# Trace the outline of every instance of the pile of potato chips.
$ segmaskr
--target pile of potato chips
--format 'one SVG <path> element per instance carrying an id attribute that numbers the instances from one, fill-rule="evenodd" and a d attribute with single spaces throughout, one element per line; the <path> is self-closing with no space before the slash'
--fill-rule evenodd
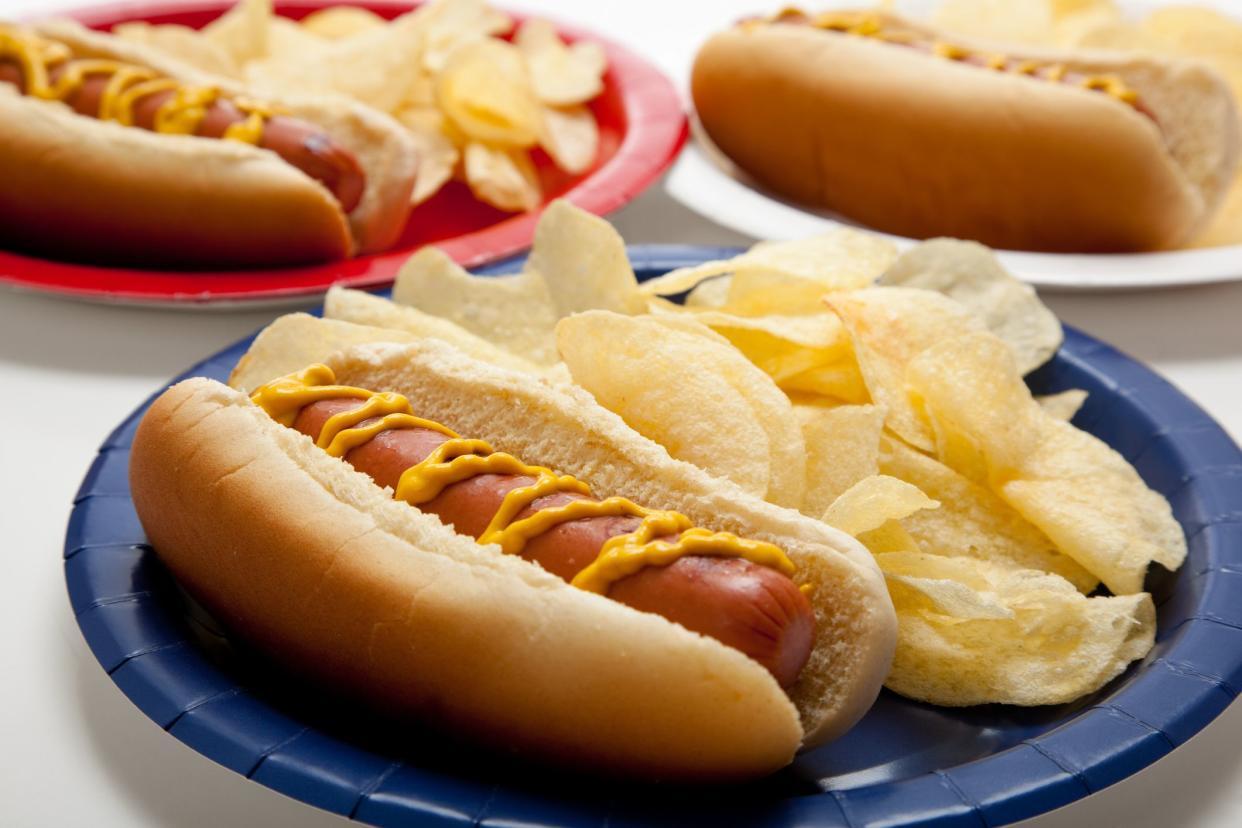
<path id="1" fill-rule="evenodd" d="M 574 382 L 674 456 L 730 479 L 750 493 L 832 524 L 867 545 L 886 574 L 899 619 L 899 644 L 888 687 L 911 697 L 949 706 L 1000 702 L 1028 705 L 1066 702 L 1097 689 L 1152 647 L 1156 613 L 1142 583 L 1151 561 L 1175 570 L 1185 557 L 1185 539 L 1168 506 L 1113 449 L 1067 422 L 1086 396 L 1079 390 L 1035 400 L 1021 377 L 1051 357 L 1061 342 L 1061 326 L 1030 289 L 1010 277 L 980 244 L 947 240 L 928 241 L 901 256 L 882 238 L 844 228 L 804 241 L 761 243 L 736 258 L 685 268 L 639 285 L 628 262 L 623 241 L 606 221 L 557 200 L 542 217 L 525 271 L 505 277 L 472 277 L 434 248 L 418 253 L 401 269 L 392 301 L 335 287 L 326 302 L 327 327 L 306 316 L 286 317 L 270 327 L 232 378 L 234 385 L 247 389 L 355 342 L 431 335 L 474 356 L 556 382 Z"/>
<path id="2" fill-rule="evenodd" d="M 513 30 L 513 20 L 479 0 L 432 0 L 389 22 L 370 11 L 353 6 L 335 6 L 316 11 L 297 22 L 273 14 L 272 0 L 243 0 L 200 31 L 177 25 L 122 24 L 113 31 L 118 37 L 148 44 L 208 72 L 244 81 L 254 92 L 279 95 L 340 94 L 392 115 L 414 135 L 421 158 L 412 203 L 422 203 L 453 178 L 463 179 L 477 198 L 504 211 L 530 210 L 542 203 L 544 193 L 531 152 L 541 149 L 558 169 L 570 174 L 583 173 L 595 163 L 599 145 L 598 123 L 586 104 L 602 92 L 606 62 L 602 47 L 590 42 L 563 43 L 549 22 L 531 18 L 516 28 L 511 41 L 500 38 Z"/>
<path id="3" fill-rule="evenodd" d="M 1242 109 L 1242 20 L 1213 9 L 1191 5 L 1168 5 L 1143 16 L 1127 15 L 1115 0 L 942 0 L 931 21 L 942 29 L 980 38 L 1059 47 L 1132 51 L 1174 58 L 1192 58 L 1206 61 L 1226 79 Z M 1216 217 L 1188 246 L 1205 247 L 1242 243 L 1242 170 Z"/>

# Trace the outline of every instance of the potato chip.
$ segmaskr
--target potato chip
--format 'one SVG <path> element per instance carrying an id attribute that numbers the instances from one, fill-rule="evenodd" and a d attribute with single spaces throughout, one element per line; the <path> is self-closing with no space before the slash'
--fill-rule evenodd
<path id="1" fill-rule="evenodd" d="M 536 94 L 543 103 L 555 106 L 567 106 L 584 103 L 599 94 L 603 88 L 602 77 L 606 68 L 606 61 L 603 50 L 597 43 L 581 42 L 566 47 L 551 24 L 542 19 L 529 19 L 518 28 L 514 40 L 527 62 Z"/>
<path id="2" fill-rule="evenodd" d="M 1088 394 L 1085 390 L 1071 389 L 1059 393 L 1037 397 L 1037 401 L 1046 413 L 1053 418 L 1067 422 L 1071 421 L 1086 401 Z"/>
<path id="3" fill-rule="evenodd" d="M 273 0 L 241 0 L 222 15 L 206 25 L 201 31 L 207 40 L 229 55 L 234 66 L 241 67 L 249 61 L 265 57 L 268 53 L 268 37 L 270 21 L 273 16 Z"/>
<path id="4" fill-rule="evenodd" d="M 1052 41 L 1054 30 L 1052 11 L 1046 0 L 944 0 L 932 16 L 932 23 L 936 28 L 972 37 L 1002 42 L 1043 44 Z"/>
<path id="5" fill-rule="evenodd" d="M 474 142 L 466 145 L 463 156 L 465 179 L 472 192 L 477 198 L 502 210 L 511 211 L 526 211 L 536 209 L 542 198 L 542 190 L 534 165 L 524 151 Z"/>
<path id="6" fill-rule="evenodd" d="M 693 315 L 696 320 L 724 336 L 749 359 L 778 383 L 799 373 L 840 360 L 848 355 L 849 343 L 839 320 L 835 315 L 827 313 L 805 316 L 782 316 L 742 317 L 715 311 L 705 311 Z"/>
<path id="7" fill-rule="evenodd" d="M 880 284 L 918 288 L 939 292 L 957 301 L 981 319 L 986 327 L 1012 347 L 1021 371 L 1024 375 L 1045 363 L 1053 356 L 1063 340 L 1061 325 L 1056 317 L 1039 299 L 1033 288 L 1016 279 L 1002 267 L 991 250 L 975 242 L 952 239 L 937 239 L 924 242 L 905 252 L 880 279 Z"/>
<path id="8" fill-rule="evenodd" d="M 847 228 L 836 228 L 824 234 L 802 240 L 760 242 L 744 253 L 730 260 L 712 261 L 691 267 L 677 269 L 643 284 L 644 292 L 656 295 L 673 295 L 686 292 L 705 280 L 728 274 L 760 273 L 791 277 L 791 284 L 800 284 L 799 280 L 818 283 L 821 290 L 850 290 L 870 285 L 896 260 L 897 252 L 893 244 L 877 235 Z"/>
<path id="9" fill-rule="evenodd" d="M 940 504 L 926 496 L 918 487 L 896 478 L 883 475 L 874 475 L 860 481 L 838 496 L 823 514 L 822 521 L 855 537 L 879 528 L 889 521 L 902 519 L 920 510 L 938 508 Z"/>
<path id="10" fill-rule="evenodd" d="M 943 558 L 915 553 L 894 553 L 876 557 L 886 575 L 898 617 L 898 644 L 886 686 L 904 696 L 938 705 L 961 706 L 996 702 L 1019 705 L 1064 704 L 1098 689 L 1152 649 L 1156 614 L 1149 594 L 1087 598 L 1058 576 L 961 558 Z"/>
<path id="11" fill-rule="evenodd" d="M 228 77 L 240 77 L 240 70 L 230 53 L 198 31 L 184 26 L 172 24 L 162 25 L 153 25 L 143 22 L 121 23 L 110 32 L 121 39 L 143 44 L 164 52 L 202 71 Z"/>
<path id="12" fill-rule="evenodd" d="M 395 118 L 409 130 L 416 144 L 418 156 L 418 169 L 411 200 L 416 206 L 431 197 L 446 183 L 451 179 L 460 158 L 460 153 L 445 132 L 445 118 L 441 112 L 433 107 L 418 108 L 404 108 L 395 113 Z"/>
<path id="13" fill-rule="evenodd" d="M 685 307 L 693 309 L 719 309 L 727 303 L 731 281 L 731 277 L 721 276 L 702 281 L 687 294 L 684 300 Z"/>
<path id="14" fill-rule="evenodd" d="M 967 331 L 980 329 L 983 325 L 958 303 L 939 294 L 919 289 L 889 287 L 830 294 L 824 300 L 841 318 L 852 340 L 858 366 L 872 400 L 887 409 L 887 426 L 916 448 L 929 451 L 934 444 L 930 426 L 906 393 L 906 366 L 917 355 L 935 343 Z"/>
<path id="15" fill-rule="evenodd" d="M 354 6 L 332 6 L 314 11 L 300 20 L 301 26 L 306 32 L 322 38 L 333 40 L 346 38 L 386 25 L 386 20 L 370 10 Z"/>
<path id="16" fill-rule="evenodd" d="M 949 557 L 970 557 L 1020 569 L 1040 570 L 1061 576 L 1085 594 L 1094 589 L 1099 581 L 1074 560 L 1059 552 L 1051 540 L 988 488 L 972 481 L 935 459 L 913 449 L 894 436 L 886 434 L 879 440 L 879 471 L 913 484 L 941 504 L 941 509 L 918 512 L 902 522 L 922 552 Z"/>
<path id="17" fill-rule="evenodd" d="M 550 203 L 538 222 L 526 267 L 538 273 L 546 284 L 559 318 L 580 311 L 601 309 L 627 314 L 643 313 L 647 302 L 638 289 L 637 282 L 627 256 L 625 242 L 609 222 L 561 198 Z"/>
<path id="18" fill-rule="evenodd" d="M 436 80 L 436 98 L 442 109 L 462 131 L 477 141 L 509 147 L 530 147 L 539 141 L 543 114 L 533 92 L 528 74 L 520 52 L 512 44 L 492 39 L 482 39 L 465 44 L 451 53 Z"/>
<path id="19" fill-rule="evenodd" d="M 450 56 L 461 46 L 493 36 L 503 35 L 512 29 L 512 20 L 502 12 L 489 6 L 485 0 L 434 0 L 417 9 L 422 27 L 422 68 L 436 74 L 444 68 Z"/>
<path id="20" fill-rule="evenodd" d="M 407 332 L 350 323 L 345 321 L 317 318 L 304 313 L 294 313 L 279 317 L 262 330 L 234 368 L 229 379 L 230 386 L 248 392 L 276 378 L 301 370 L 310 364 L 321 361 L 334 352 L 354 345 L 375 342 L 414 342 L 420 337 Z"/>
<path id="21" fill-rule="evenodd" d="M 451 321 L 424 312 L 412 306 L 400 305 L 386 299 L 365 292 L 334 287 L 327 292 L 324 305 L 324 317 L 362 325 L 401 331 L 419 337 L 436 339 L 449 343 L 472 358 L 509 369 L 531 373 L 540 373 L 543 367 L 503 349 Z"/>
<path id="22" fill-rule="evenodd" d="M 817 314 L 823 311 L 822 297 L 829 291 L 826 286 L 815 280 L 774 271 L 746 270 L 729 276 L 727 300 L 719 310 L 739 315 L 751 316 Z"/>
<path id="23" fill-rule="evenodd" d="M 871 401 L 861 373 L 851 353 L 849 357 L 810 369 L 784 378 L 779 381 L 779 387 L 788 394 L 795 393 L 806 393 L 828 397 L 840 403 L 863 404 Z"/>
<path id="24" fill-rule="evenodd" d="M 267 57 L 278 60 L 288 58 L 301 59 L 322 49 L 326 46 L 327 41 L 286 18 L 275 15 L 269 20 Z"/>
<path id="25" fill-rule="evenodd" d="M 561 319 L 556 332 L 559 351 L 575 382 L 591 393 L 600 404 L 620 415 L 636 431 L 663 445 L 674 458 L 684 460 L 733 481 L 752 494 L 763 498 L 770 488 L 772 472 L 767 434 L 754 407 L 734 386 L 726 372 L 758 371 L 728 346 L 666 326 L 653 319 L 592 311 Z"/>
<path id="26" fill-rule="evenodd" d="M 333 41 L 324 41 L 321 47 L 299 54 L 290 54 L 253 61 L 245 67 L 246 78 L 255 88 L 282 94 L 330 93 L 344 95 L 388 113 L 396 111 L 409 96 L 411 88 L 421 76 L 410 67 L 422 47 L 425 24 L 423 15 L 428 6 L 417 11 L 401 15 L 386 26 L 364 31 L 352 37 Z"/>
<path id="27" fill-rule="evenodd" d="M 539 364 L 550 364 L 557 361 L 553 331 L 557 317 L 554 305 L 545 284 L 537 274 L 528 272 L 513 276 L 479 277 L 470 275 L 439 249 L 427 247 L 412 256 L 398 272 L 393 289 L 393 299 L 397 304 L 411 306 L 454 323 L 503 349 Z"/>
<path id="28" fill-rule="evenodd" d="M 1142 21 L 1141 28 L 1164 46 L 1189 54 L 1204 57 L 1215 57 L 1222 56 L 1236 58 L 1242 54 L 1242 24 L 1228 15 L 1216 10 L 1201 6 L 1182 5 L 1159 8 L 1155 10 Z"/>
<path id="29" fill-rule="evenodd" d="M 588 108 L 578 107 L 543 107 L 543 123 L 540 144 L 559 169 L 572 174 L 582 174 L 594 164 L 599 148 L 599 130 L 594 116 Z"/>
<path id="30" fill-rule="evenodd" d="M 806 486 L 800 509 L 804 514 L 818 518 L 849 488 L 864 479 L 878 474 L 879 440 L 883 422 L 883 410 L 874 405 L 845 405 L 841 406 L 795 405 L 794 409 L 801 427 L 806 448 Z"/>
<path id="31" fill-rule="evenodd" d="M 1166 500 L 1147 486 L 1125 459 L 1098 439 L 1046 414 L 1031 398 L 1004 343 L 988 332 L 977 332 L 942 341 L 912 360 L 906 376 L 939 434 L 949 434 L 956 454 L 965 445 L 984 469 L 989 483 L 1006 502 L 1042 531 L 1065 553 L 1120 595 L 1140 592 L 1149 563 L 1155 561 L 1172 570 L 1181 564 L 1186 554 L 1185 538 Z"/>

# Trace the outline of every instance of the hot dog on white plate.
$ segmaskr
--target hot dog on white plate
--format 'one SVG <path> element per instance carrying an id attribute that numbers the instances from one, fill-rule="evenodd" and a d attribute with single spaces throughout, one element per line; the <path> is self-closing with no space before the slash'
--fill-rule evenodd
<path id="1" fill-rule="evenodd" d="M 1205 64 L 1106 53 L 1037 51 L 945 35 L 917 22 L 878 11 L 835 11 L 818 14 L 787 10 L 769 18 L 748 20 L 711 38 L 696 55 L 691 91 L 699 122 L 712 142 L 756 182 L 794 200 L 833 210 L 876 229 L 916 238 L 946 236 L 974 239 L 1000 248 L 1084 252 L 1136 251 L 1172 247 L 1189 239 L 1217 211 L 1238 163 L 1239 117 L 1227 84 Z"/>
<path id="2" fill-rule="evenodd" d="M 178 384 L 155 402 L 136 435 L 131 462 L 133 498 L 152 544 L 176 578 L 229 628 L 288 666 L 390 711 L 543 759 L 604 772 L 671 779 L 721 780 L 762 775 L 787 764 L 800 747 L 821 744 L 847 730 L 871 706 L 895 648 L 895 619 L 882 577 L 864 548 L 826 525 L 767 503 L 670 456 L 580 391 L 477 362 L 443 343 L 363 345 L 331 356 L 325 365 L 267 384 L 251 397 L 205 379 Z"/>
<path id="3" fill-rule="evenodd" d="M 105 262 L 186 267 L 278 265 L 330 260 L 391 246 L 405 226 L 417 163 L 413 142 L 392 118 L 366 107 L 337 99 L 259 100 L 231 80 L 204 75 L 146 47 L 92 31 L 68 20 L 23 26 L 0 23 L 0 178 L 0 241 L 21 248 Z"/>

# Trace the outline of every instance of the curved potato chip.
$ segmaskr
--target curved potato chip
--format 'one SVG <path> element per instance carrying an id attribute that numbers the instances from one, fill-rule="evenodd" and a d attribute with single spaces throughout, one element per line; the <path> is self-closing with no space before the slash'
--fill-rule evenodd
<path id="1" fill-rule="evenodd" d="M 542 373 L 542 367 L 522 357 L 505 350 L 449 320 L 426 313 L 413 306 L 401 305 L 366 292 L 336 287 L 332 287 L 325 296 L 324 309 L 325 318 L 408 333 L 418 337 L 437 339 L 448 343 L 473 358 L 509 369 L 531 373 Z"/>
<path id="2" fill-rule="evenodd" d="M 646 310 L 646 304 L 629 261 L 624 240 L 608 221 L 574 205 L 566 199 L 557 199 L 548 205 L 537 224 L 526 268 L 535 271 L 545 282 L 559 317 L 586 310 L 609 310 L 626 314 L 640 314 Z"/>
<path id="3" fill-rule="evenodd" d="M 203 71 L 228 77 L 239 77 L 241 73 L 231 54 L 197 30 L 176 24 L 154 25 L 143 22 L 120 23 L 110 32 L 121 39 L 151 46 Z"/>
<path id="4" fill-rule="evenodd" d="M 992 703 L 1035 705 L 1066 703 L 1094 691 L 1121 673 L 1131 661 L 1145 656 L 1154 643 L 1155 611 L 1149 594 L 1087 598 L 1058 576 L 1026 570 L 1014 570 L 977 560 L 908 553 L 878 555 L 898 614 L 898 644 L 886 686 L 904 696 L 939 705 L 958 706 Z"/>
<path id="5" fill-rule="evenodd" d="M 386 20 L 370 10 L 354 6 L 333 6 L 315 10 L 300 20 L 300 25 L 306 32 L 322 38 L 332 40 L 345 38 L 386 25 Z"/>
<path id="6" fill-rule="evenodd" d="M 1150 561 L 1175 570 L 1186 556 L 1186 541 L 1166 499 L 1149 488 L 1124 458 L 1098 439 L 1046 414 L 1034 401 L 1018 373 L 1007 346 L 991 333 L 977 332 L 941 342 L 911 361 L 907 375 L 911 387 L 922 400 L 927 416 L 958 445 L 969 445 L 993 489 L 1020 514 L 1045 533 L 1063 553 L 1073 558 L 1117 595 L 1140 593 Z"/>
<path id="7" fill-rule="evenodd" d="M 1089 594 L 1100 582 L 1074 560 L 1058 551 L 1051 540 L 988 488 L 973 482 L 944 464 L 913 449 L 892 435 L 884 434 L 880 440 L 879 472 L 907 481 L 941 503 L 941 509 L 922 511 L 905 519 L 903 524 L 922 552 L 949 557 L 971 557 L 1019 569 L 1032 569 L 1059 575 L 1072 583 L 1081 592 Z"/>
<path id="8" fill-rule="evenodd" d="M 543 107 L 543 123 L 540 144 L 559 169 L 572 174 L 579 174 L 586 171 L 594 164 L 599 146 L 599 130 L 594 115 L 586 107 L 571 107 L 565 108 Z"/>
<path id="9" fill-rule="evenodd" d="M 230 56 L 234 65 L 240 67 L 253 60 L 264 58 L 268 53 L 268 38 L 270 21 L 273 16 L 273 0 L 241 0 L 219 17 L 207 24 L 201 31 L 203 36 Z"/>
<path id="10" fill-rule="evenodd" d="M 823 299 L 841 318 L 851 338 L 858 367 L 872 400 L 887 409 L 887 426 L 910 444 L 922 450 L 932 450 L 934 443 L 930 426 L 908 395 L 906 389 L 906 367 L 913 358 L 935 343 L 971 330 L 981 329 L 983 325 L 958 303 L 937 293 L 911 288 L 888 287 L 829 294 Z"/>
<path id="11" fill-rule="evenodd" d="M 443 69 L 450 55 L 463 45 L 508 32 L 512 27 L 512 21 L 506 14 L 489 6 L 486 0 L 432 0 L 414 11 L 419 15 L 422 32 L 422 64 L 424 69 L 436 73 Z"/>
<path id="12" fill-rule="evenodd" d="M 806 488 L 799 511 L 819 519 L 839 496 L 856 483 L 878 474 L 879 441 L 883 423 L 883 411 L 875 405 L 859 405 L 827 406 L 795 404 L 794 409 L 800 423 L 807 451 L 806 472 Z"/>
<path id="13" fill-rule="evenodd" d="M 419 337 L 404 331 L 358 324 L 340 320 L 319 318 L 303 313 L 281 315 L 262 330 L 238 362 L 229 378 L 229 386 L 248 393 L 271 380 L 301 370 L 309 364 L 322 361 L 330 354 L 354 345 L 375 342 L 413 342 Z"/>
<path id="14" fill-rule="evenodd" d="M 696 321 L 709 327 L 725 337 L 752 362 L 780 384 L 785 379 L 823 365 L 835 363 L 848 355 L 849 343 L 839 319 L 829 312 L 805 316 L 781 316 L 743 317 L 716 311 L 702 311 L 692 315 Z"/>
<path id="15" fill-rule="evenodd" d="M 528 272 L 512 276 L 481 277 L 470 275 L 440 249 L 426 247 L 407 260 L 398 273 L 394 284 L 393 299 L 397 304 L 411 306 L 454 323 L 505 350 L 540 364 L 550 364 L 557 361 L 553 332 L 557 317 L 547 287 L 537 274 Z"/>
<path id="16" fill-rule="evenodd" d="M 665 325 L 653 318 L 625 316 L 602 311 L 590 311 L 562 319 L 556 327 L 557 346 L 576 383 L 591 393 L 600 404 L 621 416 L 635 430 L 664 446 L 672 456 L 734 481 L 755 496 L 764 497 L 769 491 L 772 474 L 768 436 L 754 407 L 736 388 L 727 373 L 758 371 L 727 345 Z"/>
<path id="17" fill-rule="evenodd" d="M 1089 393 L 1080 389 L 1070 389 L 1059 393 L 1037 397 L 1036 400 L 1049 416 L 1067 422 L 1071 421 L 1085 402 Z"/>
<path id="18" fill-rule="evenodd" d="M 880 284 L 933 290 L 957 301 L 981 319 L 985 326 L 1013 348 L 1021 373 L 1026 374 L 1048 361 L 1060 346 L 1063 336 L 1059 320 L 1040 300 L 1033 288 L 1015 278 L 1002 267 L 991 250 L 975 242 L 952 239 L 936 239 L 923 242 L 902 254 L 880 279 Z"/>
<path id="19" fill-rule="evenodd" d="M 566 106 L 583 103 L 597 96 L 603 89 L 602 77 L 607 67 L 603 49 L 596 43 L 580 42 L 567 46 L 560 38 L 551 24 L 545 20 L 532 18 L 524 22 L 517 30 L 514 41 L 527 61 L 536 94 L 543 103 L 555 106 Z"/>
<path id="20" fill-rule="evenodd" d="M 450 54 L 436 81 L 436 95 L 439 105 L 461 130 L 475 140 L 512 147 L 530 147 L 539 140 L 542 118 L 540 106 L 532 91 L 528 74 L 520 52 L 510 43 L 491 39 L 482 39 L 465 44 Z"/>
<path id="21" fill-rule="evenodd" d="M 849 357 L 810 369 L 781 379 L 778 384 L 787 394 L 800 393 L 812 394 L 830 398 L 838 402 L 861 405 L 871 401 L 861 373 L 851 353 Z"/>
<path id="22" fill-rule="evenodd" d="M 415 206 L 433 196 L 452 176 L 461 155 L 444 131 L 445 119 L 442 113 L 433 107 L 404 108 L 395 113 L 397 120 L 408 129 L 414 138 L 418 154 L 418 169 L 411 201 Z"/>
<path id="23" fill-rule="evenodd" d="M 1054 29 L 1052 10 L 1046 0 L 942 0 L 932 16 L 932 25 L 940 29 L 972 37 L 1002 42 L 1044 44 L 1052 42 Z"/>
<path id="24" fill-rule="evenodd" d="M 801 240 L 760 242 L 744 253 L 729 260 L 709 261 L 696 266 L 678 269 L 643 283 L 643 292 L 655 295 L 672 295 L 686 292 L 703 281 L 727 274 L 771 274 L 778 283 L 781 277 L 787 277 L 790 285 L 802 285 L 810 291 L 815 288 L 799 281 L 818 283 L 818 290 L 852 290 L 870 285 L 897 259 L 896 247 L 889 241 L 873 234 L 848 228 L 835 228 L 827 233 Z M 806 312 L 814 312 L 817 308 L 810 307 Z"/>
<path id="25" fill-rule="evenodd" d="M 685 307 L 695 309 L 718 309 L 727 303 L 731 277 L 727 276 L 720 276 L 707 279 L 697 284 L 686 296 L 684 300 Z"/>
<path id="26" fill-rule="evenodd" d="M 922 509 L 936 509 L 941 504 L 929 498 L 916 486 L 896 478 L 878 474 L 863 479 L 838 496 L 824 513 L 821 520 L 855 537 L 879 528 L 891 520 L 900 520 Z"/>
<path id="27" fill-rule="evenodd" d="M 269 22 L 267 57 L 278 59 L 292 58 L 296 60 L 325 48 L 327 41 L 286 18 L 274 15 Z"/>
<path id="28" fill-rule="evenodd" d="M 535 167 L 524 150 L 493 146 L 477 142 L 472 142 L 466 145 L 464 153 L 464 171 L 467 184 L 477 198 L 499 209 L 512 212 L 531 211 L 538 206 L 542 197 L 542 190 Z"/>

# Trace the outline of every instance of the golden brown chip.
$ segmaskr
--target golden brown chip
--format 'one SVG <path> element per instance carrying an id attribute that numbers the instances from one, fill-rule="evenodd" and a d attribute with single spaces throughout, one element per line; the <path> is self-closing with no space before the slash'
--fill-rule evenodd
<path id="1" fill-rule="evenodd" d="M 829 294 L 823 300 L 840 316 L 852 340 L 857 363 L 872 400 L 887 409 L 887 426 L 910 444 L 922 450 L 931 450 L 935 442 L 929 424 L 908 396 L 906 389 L 906 367 L 912 359 L 932 345 L 966 331 L 982 329 L 982 324 L 961 305 L 937 293 L 911 288 L 890 287 Z"/>
<path id="2" fill-rule="evenodd" d="M 1100 440 L 1048 415 L 1036 403 L 1021 378 L 1007 346 L 989 332 L 967 334 L 939 343 L 912 360 L 906 375 L 911 388 L 917 394 L 928 417 L 936 426 L 938 451 L 950 466 L 963 470 L 953 458 L 964 458 L 974 480 L 981 479 L 1058 546 L 1118 595 L 1140 593 L 1150 561 L 1175 570 L 1184 560 L 1187 544 L 1166 500 L 1145 485 L 1132 466 Z"/>
<path id="3" fill-rule="evenodd" d="M 529 19 L 518 28 L 514 41 L 526 59 L 537 96 L 545 104 L 561 107 L 583 103 L 597 96 L 603 89 L 603 75 L 606 69 L 606 60 L 602 49 L 597 43 L 581 42 L 567 46 L 559 37 L 550 23 L 540 19 Z"/>
<path id="4" fill-rule="evenodd" d="M 562 107 L 546 107 L 542 108 L 543 122 L 540 144 L 559 169 L 572 174 L 582 174 L 594 164 L 599 149 L 599 129 L 594 116 L 588 108 L 580 106 Z"/>
<path id="5" fill-rule="evenodd" d="M 858 482 L 879 473 L 879 440 L 883 422 L 883 410 L 874 405 L 850 405 L 832 406 L 795 404 L 794 409 L 801 426 L 807 451 L 806 470 L 806 488 L 800 509 L 803 513 L 819 519 L 838 497 Z"/>
<path id="6" fill-rule="evenodd" d="M 941 504 L 929 498 L 916 486 L 896 478 L 884 475 L 873 475 L 856 483 L 836 498 L 822 516 L 823 521 L 855 537 L 879 529 L 891 521 L 898 521 L 921 510 L 936 509 Z"/>
<path id="7" fill-rule="evenodd" d="M 902 695 L 939 705 L 960 706 L 999 702 L 1018 705 L 1064 704 L 1096 690 L 1121 673 L 1131 661 L 1145 656 L 1154 642 L 1155 610 L 1148 594 L 1087 598 L 1058 576 L 967 559 L 894 552 L 876 557 L 886 576 L 898 615 L 898 645 L 886 686 Z"/>
<path id="8" fill-rule="evenodd" d="M 508 148 L 531 147 L 539 141 L 542 124 L 542 111 L 533 91 L 521 54 L 512 44 L 492 39 L 480 39 L 461 46 L 450 54 L 436 80 L 436 95 L 438 103 L 455 125 L 474 140 Z"/>
<path id="9" fill-rule="evenodd" d="M 646 300 L 639 290 L 637 281 L 628 259 L 624 240 L 609 222 L 561 198 L 548 205 L 537 225 L 526 267 L 538 274 L 546 284 L 558 318 L 585 310 L 608 310 L 626 314 L 641 314 L 646 308 Z"/>
<path id="10" fill-rule="evenodd" d="M 542 189 L 534 165 L 524 150 L 486 144 L 475 141 L 466 144 L 463 157 L 466 183 L 477 198 L 499 209 L 513 212 L 533 210 L 541 203 Z"/>

